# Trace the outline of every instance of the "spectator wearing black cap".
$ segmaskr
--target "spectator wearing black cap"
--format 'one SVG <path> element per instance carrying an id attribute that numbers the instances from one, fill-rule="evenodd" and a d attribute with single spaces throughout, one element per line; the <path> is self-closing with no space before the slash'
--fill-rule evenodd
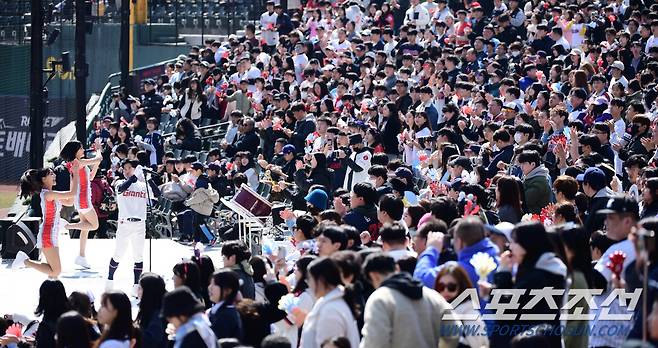
<path id="1" fill-rule="evenodd" d="M 144 81 L 144 92 L 141 96 L 141 110 L 149 117 L 154 117 L 159 120 L 161 114 L 161 110 L 163 106 L 163 97 L 156 93 L 155 83 L 152 79 L 148 79 Z"/>
<path id="2" fill-rule="evenodd" d="M 372 155 L 368 149 L 363 145 L 363 136 L 359 133 L 349 135 L 349 144 L 352 151 L 348 158 L 343 150 L 339 150 L 338 157 L 345 158 L 345 163 L 347 166 L 343 188 L 350 190 L 358 183 L 367 181 L 368 177 L 368 169 L 370 168 Z"/>
<path id="3" fill-rule="evenodd" d="M 173 325 L 176 330 L 176 347 L 187 348 L 195 348 L 200 347 L 213 348 L 217 347 L 217 339 L 204 312 L 204 306 L 187 286 L 182 286 L 166 294 L 163 299 L 162 310 L 162 315 L 167 321 Z"/>
<path id="4" fill-rule="evenodd" d="M 284 129 L 284 133 L 290 138 L 290 141 L 297 151 L 300 151 L 305 148 L 306 138 L 316 130 L 316 126 L 315 119 L 311 113 L 307 113 L 304 104 L 300 103 L 294 103 L 290 109 L 296 121 L 294 131 L 288 129 Z"/>
<path id="5" fill-rule="evenodd" d="M 603 228 L 604 218 L 602 215 L 597 215 L 596 212 L 607 204 L 608 199 L 613 196 L 614 192 L 607 187 L 607 179 L 603 171 L 598 168 L 593 167 L 587 169 L 585 173 L 577 175 L 577 180 L 581 183 L 582 189 L 586 196 L 590 198 L 589 208 L 586 213 L 585 216 L 584 226 L 587 231 L 593 231 Z"/>

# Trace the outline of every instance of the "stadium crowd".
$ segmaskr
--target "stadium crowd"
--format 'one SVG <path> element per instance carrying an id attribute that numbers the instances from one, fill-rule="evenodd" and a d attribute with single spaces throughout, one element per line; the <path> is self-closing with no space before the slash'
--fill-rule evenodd
<path id="1" fill-rule="evenodd" d="M 103 157 L 92 185 L 92 201 L 100 220 L 97 237 L 107 236 L 107 219 L 117 212 L 112 201 L 113 180 L 121 178 L 126 160 L 151 170 L 162 197 L 173 202 L 181 243 L 221 245 L 222 261 L 198 253 L 173 267 L 175 289 L 167 291 L 161 275 L 146 273 L 136 278 L 139 309 L 134 321 L 129 296 L 118 290 L 103 293 L 97 313 L 87 293 L 73 293 L 69 297 L 59 280 L 46 280 L 40 290 L 38 329 L 11 326 L 12 316 L 0 320 L 1 346 L 74 347 L 422 347 L 634 347 L 658 345 L 658 251 L 655 246 L 658 229 L 658 103 L 658 4 L 646 0 L 569 1 L 541 0 L 446 0 L 288 1 L 281 4 L 269 1 L 258 25 L 247 24 L 244 36 L 231 35 L 225 43 L 211 40 L 166 65 L 163 76 L 143 81 L 143 93 L 137 98 L 123 90 L 112 96 L 111 113 L 100 119 L 88 143 L 100 143 Z M 294 254 L 263 247 L 263 255 L 252 255 L 231 222 L 210 230 L 206 223 L 223 198 L 248 189 L 289 207 L 279 214 L 295 248 Z M 557 291 L 537 301 L 530 289 L 599 290 L 589 300 Z M 630 293 L 642 288 L 641 299 L 633 306 L 605 300 L 622 289 Z M 511 318 L 494 313 L 502 303 L 512 303 Z M 588 321 L 558 315 L 563 312 L 592 315 Z M 604 312 L 631 318 L 608 320 L 599 315 Z M 615 327 L 614 333 L 598 334 L 601 326 Z M 560 309 L 572 301 L 583 311 Z M 516 296 L 499 289 L 519 290 Z M 528 321 L 515 315 L 531 315 Z"/>

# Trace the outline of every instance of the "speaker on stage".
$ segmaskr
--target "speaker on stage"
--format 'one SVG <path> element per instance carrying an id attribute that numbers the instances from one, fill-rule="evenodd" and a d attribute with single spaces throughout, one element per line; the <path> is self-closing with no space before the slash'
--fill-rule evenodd
<path id="1" fill-rule="evenodd" d="M 39 257 L 39 251 L 36 247 L 36 239 L 38 234 L 40 221 L 40 217 L 24 217 L 15 223 L 13 218 L 0 219 L 0 238 L 2 242 L 2 247 L 0 250 L 0 256 L 4 259 L 13 259 L 19 250 L 28 254 L 32 260 L 37 260 Z"/>

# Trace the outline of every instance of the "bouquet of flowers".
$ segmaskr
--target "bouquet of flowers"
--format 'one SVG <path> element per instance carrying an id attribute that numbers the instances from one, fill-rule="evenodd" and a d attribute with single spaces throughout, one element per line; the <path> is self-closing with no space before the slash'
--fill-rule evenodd
<path id="1" fill-rule="evenodd" d="M 294 311 L 299 310 L 299 298 L 297 297 L 293 294 L 290 293 L 285 295 L 279 300 L 278 304 L 278 308 L 283 311 L 290 315 L 294 315 Z"/>
<path id="2" fill-rule="evenodd" d="M 534 214 L 528 213 L 524 215 L 523 215 L 521 219 L 521 222 L 537 221 L 541 221 L 540 218 L 541 217 L 537 214 Z"/>
<path id="3" fill-rule="evenodd" d="M 474 268 L 478 276 L 480 281 L 486 281 L 488 275 L 498 267 L 494 259 L 489 255 L 483 252 L 478 252 L 471 258 L 469 262 Z"/>
<path id="4" fill-rule="evenodd" d="M 623 269 L 623 265 L 626 258 L 626 254 L 620 250 L 614 251 L 614 252 L 608 256 L 610 261 L 606 263 L 606 267 L 609 269 L 619 278 Z"/>
<path id="5" fill-rule="evenodd" d="M 22 333 L 23 325 L 19 323 L 15 323 L 13 324 L 7 328 L 5 334 L 8 335 L 12 335 L 18 338 L 22 337 Z"/>
<path id="6" fill-rule="evenodd" d="M 553 219 L 555 210 L 555 206 L 553 204 L 549 204 L 549 205 L 543 208 L 542 209 L 539 216 L 540 222 L 546 226 L 549 226 L 553 224 Z"/>

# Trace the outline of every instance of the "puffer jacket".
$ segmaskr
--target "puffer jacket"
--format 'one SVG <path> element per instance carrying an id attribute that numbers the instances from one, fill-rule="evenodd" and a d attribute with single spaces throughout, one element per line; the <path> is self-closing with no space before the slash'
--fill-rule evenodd
<path id="1" fill-rule="evenodd" d="M 550 203 L 552 193 L 549 182 L 549 172 L 547 168 L 542 165 L 537 167 L 525 176 L 523 183 L 525 198 L 526 211 L 529 213 L 538 214 L 540 213 L 542 209 Z"/>
<path id="2" fill-rule="evenodd" d="M 194 191 L 189 198 L 185 200 L 185 205 L 189 207 L 196 212 L 200 214 L 205 216 L 209 216 L 212 212 L 213 208 L 213 204 L 219 202 L 219 195 L 217 191 L 210 187 L 208 188 L 199 188 Z"/>

